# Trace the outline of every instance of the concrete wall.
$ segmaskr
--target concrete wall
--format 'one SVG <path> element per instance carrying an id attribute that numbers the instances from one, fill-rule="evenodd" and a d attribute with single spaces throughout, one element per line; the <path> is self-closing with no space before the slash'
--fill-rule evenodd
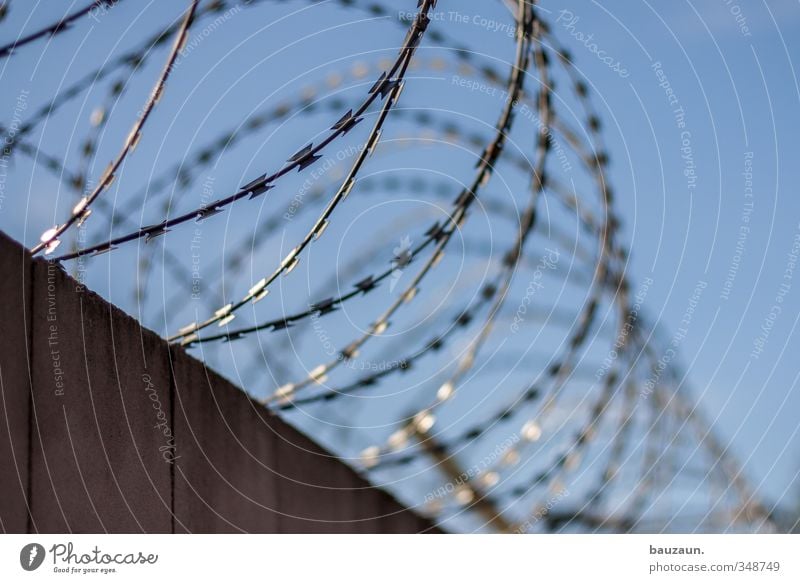
<path id="1" fill-rule="evenodd" d="M 180 348 L 172 347 L 97 295 L 82 288 L 55 265 L 39 259 L 32 260 L 21 246 L 0 233 L 0 301 L 3 307 L 0 340 L 0 529 L 6 533 L 125 532 L 383 532 L 402 533 L 432 531 L 430 523 L 404 508 L 388 494 L 373 487 L 320 446 L 268 412 Z"/>

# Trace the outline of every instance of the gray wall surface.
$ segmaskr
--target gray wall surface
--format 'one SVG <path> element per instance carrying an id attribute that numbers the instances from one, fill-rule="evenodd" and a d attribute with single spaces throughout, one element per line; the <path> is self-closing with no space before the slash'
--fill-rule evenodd
<path id="1" fill-rule="evenodd" d="M 54 264 L 40 259 L 32 260 L 24 248 L 0 232 L 0 300 L 2 304 L 0 343 L 0 530 L 7 533 L 58 533 L 109 532 L 142 533 L 274 532 L 401 533 L 435 531 L 431 523 L 403 507 L 388 494 L 372 486 L 334 456 L 247 397 L 238 389 L 177 347 L 171 346 L 115 307 L 79 285 Z"/>

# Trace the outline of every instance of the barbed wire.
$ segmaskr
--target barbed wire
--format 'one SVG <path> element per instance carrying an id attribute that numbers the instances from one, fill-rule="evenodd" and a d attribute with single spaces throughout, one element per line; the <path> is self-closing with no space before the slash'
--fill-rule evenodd
<path id="1" fill-rule="evenodd" d="M 443 259 L 444 249 L 454 233 L 462 226 L 467 217 L 467 211 L 478 195 L 479 190 L 489 182 L 495 165 L 513 123 L 513 106 L 524 83 L 524 74 L 528 67 L 530 34 L 533 28 L 534 19 L 529 4 L 520 0 L 521 19 L 518 25 L 516 59 L 511 69 L 505 106 L 496 124 L 496 134 L 480 157 L 474 179 L 469 187 L 465 188 L 453 203 L 453 208 L 446 223 L 435 223 L 430 231 L 436 238 L 436 245 L 432 254 L 398 298 L 368 327 L 368 331 L 348 344 L 340 353 L 340 357 L 315 367 L 304 380 L 279 387 L 273 394 L 261 400 L 265 404 L 292 397 L 298 390 L 315 383 L 320 384 L 327 378 L 328 373 L 345 361 L 353 357 L 368 340 L 383 333 L 389 327 L 389 318 L 403 306 L 413 300 L 423 279 Z"/>
<path id="2" fill-rule="evenodd" d="M 579 145 L 578 141 L 574 132 L 568 129 L 561 128 L 563 133 L 567 136 L 571 144 L 577 148 Z M 324 394 L 313 398 L 307 401 L 305 399 L 301 402 L 311 402 L 314 400 L 321 398 L 331 398 Z M 601 155 L 598 155 L 594 158 L 598 161 L 593 164 L 601 166 L 603 162 Z M 586 163 L 590 164 L 593 159 L 584 154 L 583 158 Z M 585 437 L 585 433 L 581 433 L 581 439 L 579 443 L 584 443 L 588 441 Z M 562 465 L 566 465 L 566 460 L 569 458 L 562 456 L 559 463 Z M 598 127 L 596 122 L 591 122 L 590 126 L 596 129 Z M 545 476 L 549 475 L 552 471 L 542 474 Z M 600 182 L 602 185 L 604 181 L 601 175 Z M 285 407 L 290 407 L 293 405 L 285 405 Z M 595 423 L 598 419 L 596 417 L 594 421 Z M 334 392 L 331 397 L 336 394 Z M 605 192 L 605 187 L 602 188 Z"/>
<path id="3" fill-rule="evenodd" d="M 533 172 L 533 198 L 523 217 L 516 242 L 506 257 L 504 269 L 495 285 L 501 290 L 477 336 L 451 376 L 441 387 L 447 390 L 437 392 L 436 398 L 427 406 L 418 410 L 405 425 L 389 438 L 396 443 L 405 443 L 408 439 L 401 439 L 416 432 L 421 424 L 429 427 L 433 422 L 432 413 L 447 400 L 441 397 L 446 394 L 448 399 L 457 391 L 458 383 L 475 364 L 477 354 L 480 348 L 487 340 L 494 320 L 507 296 L 507 292 L 526 239 L 535 224 L 535 208 L 545 177 L 544 163 L 549 142 L 549 128 L 550 90 L 546 66 L 545 52 L 540 48 L 535 52 L 540 79 L 540 117 L 543 121 L 537 144 L 536 163 Z M 583 324 L 578 329 L 569 342 L 570 348 L 568 355 L 574 353 L 587 336 L 603 285 L 595 285 L 595 292 L 587 304 L 582 320 Z M 365 458 L 372 460 L 396 445 L 388 444 L 384 446 L 371 446 L 365 450 Z M 569 355 L 552 370 L 556 379 L 563 371 L 568 369 Z M 557 392 L 546 401 L 545 411 L 554 404 Z M 604 283 L 605 272 L 601 270 L 596 282 Z M 599 261 L 599 268 L 604 270 L 605 262 L 602 256 Z M 533 37 L 538 38 L 535 31 Z"/>
<path id="4" fill-rule="evenodd" d="M 76 189 L 76 185 L 81 184 L 85 178 L 80 174 L 72 172 L 64 166 L 60 158 L 46 152 L 25 140 L 21 140 L 16 144 L 19 151 L 30 158 L 36 165 L 40 165 L 50 172 L 69 189 Z M 184 266 L 181 261 L 170 249 L 164 248 L 162 257 L 175 274 Z M 191 292 L 191 280 L 177 278 L 177 283 L 182 284 L 184 292 Z M 96 200 L 96 208 L 111 212 L 105 200 L 101 198 Z M 126 218 L 122 225 L 129 224 L 130 219 Z"/>
<path id="5" fill-rule="evenodd" d="M 434 447 L 448 456 L 463 454 L 469 446 L 476 445 L 480 439 L 488 437 L 489 433 L 501 425 L 514 420 L 526 407 L 538 402 L 545 391 L 541 382 L 532 384 L 525 384 L 523 390 L 517 392 L 508 404 L 487 415 L 484 420 L 471 425 L 460 431 L 457 435 L 442 442 L 435 439 L 430 433 L 420 434 L 418 441 L 422 443 L 427 441 L 436 442 Z M 375 464 L 368 464 L 370 469 L 384 469 L 408 464 L 424 456 L 425 451 L 419 449 L 409 452 L 395 452 L 375 460 Z M 508 466 L 517 465 L 520 460 L 519 453 L 512 446 L 504 451 L 503 459 L 498 463 Z M 521 426 L 528 442 L 537 442 L 541 434 L 537 428 L 527 422 Z M 582 370 L 587 380 L 594 379 L 594 367 L 590 365 L 574 370 L 574 379 L 580 378 Z M 316 401 L 313 397 L 298 399 L 294 404 L 284 405 L 281 409 Z M 333 395 L 328 393 L 316 396 L 325 400 Z"/>
<path id="6" fill-rule="evenodd" d="M 368 384 L 373 380 L 372 377 L 371 377 L 367 379 L 367 382 Z M 364 385 L 357 385 L 359 384 L 355 385 L 356 388 Z M 382 376 L 384 375 L 380 375 L 378 376 Z M 317 398 L 319 398 L 318 396 Z"/>
<path id="7" fill-rule="evenodd" d="M 563 489 L 560 480 L 565 472 L 577 470 L 583 459 L 582 453 L 592 442 L 598 433 L 598 428 L 609 409 L 613 399 L 617 394 L 618 383 L 625 380 L 619 378 L 619 371 L 614 370 L 607 375 L 600 394 L 596 400 L 590 407 L 591 414 L 588 421 L 558 454 L 552 464 L 539 474 L 529 485 L 531 489 L 540 484 L 547 483 L 546 490 L 556 493 Z M 529 523 L 545 506 L 547 501 L 539 499 L 534 505 L 529 516 L 523 519 L 516 527 L 521 533 L 529 530 Z"/>
<path id="8" fill-rule="evenodd" d="M 208 146 L 201 148 L 198 152 L 193 163 L 188 164 L 190 168 L 208 164 L 218 152 L 223 150 L 235 140 L 240 133 L 235 130 L 230 130 L 223 133 Z M 293 109 L 290 104 L 280 104 L 269 113 L 256 116 L 250 119 L 244 128 L 251 131 L 261 127 L 265 123 L 287 117 Z M 139 284 L 137 296 L 143 299 L 150 267 L 153 263 L 148 259 L 152 256 L 147 247 L 142 254 Z M 182 164 L 168 171 L 161 176 L 177 176 L 183 190 L 191 183 L 191 176 L 185 173 L 185 168 Z M 300 101 L 299 112 L 303 113 L 314 109 L 315 102 L 309 100 L 317 91 L 312 87 L 308 87 L 302 91 L 303 97 Z M 588 223 L 592 221 L 592 217 L 584 210 L 577 211 L 575 203 L 578 199 L 573 195 L 563 195 L 557 184 L 554 188 L 564 200 L 560 201 L 575 211 L 584 213 L 583 220 Z M 502 153 L 512 157 L 514 163 L 523 170 L 530 164 L 524 156 L 509 151 Z M 157 178 L 148 185 L 148 190 L 163 191 L 170 180 Z M 443 128 L 449 139 L 459 135 L 459 128 L 447 122 Z M 366 73 L 364 66 L 358 65 L 353 68 L 353 77 L 363 77 Z M 432 59 L 430 64 L 432 68 L 441 69 L 446 63 Z M 483 74 L 492 84 L 497 82 L 493 74 L 484 73 Z M 472 144 L 481 142 L 479 136 L 472 136 L 468 139 Z M 428 121 L 427 115 L 420 115 L 417 120 L 420 124 Z M 167 213 L 173 201 L 165 202 L 164 212 Z M 132 208 L 122 211 L 121 216 L 132 213 Z M 406 112 L 401 109 L 396 109 L 395 116 Z M 340 108 L 338 100 L 330 104 Z M 131 199 L 136 204 L 140 197 L 136 196 Z M 530 103 L 523 94 L 522 100 Z M 336 79 L 337 83 L 341 83 L 341 79 Z"/>
<path id="9" fill-rule="evenodd" d="M 524 434 L 535 435 L 537 439 L 541 433 L 540 426 L 535 418 L 526 422 L 521 431 Z M 470 500 L 480 496 L 477 488 L 471 488 L 469 484 L 465 484 L 458 494 L 462 495 L 466 494 L 463 499 Z M 492 481 L 500 478 L 495 468 L 491 467 L 477 475 L 477 481 L 490 476 Z M 545 403 L 542 413 L 546 413 L 553 408 L 556 396 L 559 394 L 558 388 L 553 394 Z M 558 463 L 538 476 L 536 483 L 546 480 L 557 468 Z M 598 417 L 593 419 L 579 434 L 579 443 L 583 444 L 587 441 L 585 433 L 590 425 L 599 421 Z M 574 341 L 573 348 L 582 341 L 583 335 L 588 331 L 588 327 L 585 331 L 579 332 Z M 613 371 L 613 375 L 609 375 L 609 381 L 604 392 L 605 395 L 616 378 L 617 373 Z M 559 458 L 559 463 L 565 465 L 569 459 L 566 453 Z M 590 310 L 594 310 L 594 305 L 596 305 L 596 300 L 592 299 L 589 303 Z M 569 359 L 563 359 L 557 368 L 562 368 Z M 516 448 L 511 450 L 515 454 L 514 459 L 520 455 Z M 620 302 L 623 309 L 625 309 L 625 302 Z M 599 170 L 602 164 L 595 164 Z M 566 367 L 561 370 L 570 370 L 571 367 Z M 602 187 L 603 180 L 601 176 L 600 182 Z M 578 141 L 571 139 L 572 144 Z M 589 321 L 591 318 L 587 317 L 585 321 Z M 585 315 L 590 316 L 591 312 L 589 312 Z M 602 258 L 599 265 L 603 264 Z M 585 157 L 588 163 L 589 157 Z"/>
<path id="10" fill-rule="evenodd" d="M 192 323 L 167 340 L 175 342 L 179 340 L 184 344 L 201 330 L 215 323 L 222 327 L 233 320 L 237 311 L 251 302 L 256 302 L 265 297 L 269 291 L 270 285 L 282 275 L 288 275 L 298 264 L 301 254 L 311 242 L 320 238 L 329 225 L 331 216 L 336 207 L 349 195 L 356 183 L 356 176 L 370 153 L 374 151 L 381 134 L 381 130 L 393 103 L 396 102 L 403 87 L 403 79 L 409 60 L 413 54 L 412 50 L 403 62 L 397 77 L 397 83 L 384 101 L 384 105 L 364 145 L 343 182 L 332 199 L 327 204 L 324 211 L 317 219 L 313 226 L 300 241 L 280 263 L 276 269 L 253 286 L 240 301 L 223 306 L 205 321 Z M 346 114 L 345 123 L 349 123 L 350 114 Z M 327 309 L 331 306 L 326 304 L 323 308 Z M 390 269 L 385 278 L 392 272 Z"/>
<path id="11" fill-rule="evenodd" d="M 284 332 L 274 354 L 297 350 L 289 328 L 308 333 L 313 323 L 374 292 L 398 271 L 422 264 L 404 288 L 380 305 L 378 315 L 330 360 L 296 374 L 279 358 L 279 376 L 291 382 L 252 395 L 272 412 L 285 414 L 315 405 L 330 416 L 335 401 L 350 409 L 361 397 L 382 397 L 375 388 L 430 364 L 418 394 L 386 438 L 369 437 L 356 460 L 370 473 L 414 471 L 419 465 L 459 486 L 436 499 L 429 513 L 439 521 L 471 511 L 485 518 L 487 527 L 516 532 L 579 528 L 641 531 L 680 520 L 761 528 L 774 524 L 770 512 L 760 503 L 726 448 L 717 441 L 685 391 L 676 364 L 659 373 L 645 407 L 639 390 L 659 364 L 660 331 L 643 323 L 626 274 L 628 251 L 619 239 L 620 222 L 605 171 L 609 160 L 587 84 L 540 14 L 540 6 L 529 0 L 507 0 L 515 19 L 515 57 L 507 75 L 431 25 L 437 0 L 420 0 L 409 25 L 395 9 L 375 1 L 335 0 L 333 4 L 391 18 L 407 31 L 395 57 L 333 71 L 324 79 L 218 133 L 179 163 L 169 166 L 116 209 L 101 196 L 138 141 L 194 22 L 232 5 L 222 0 L 202 5 L 193 0 L 179 24 L 172 23 L 135 48 L 68 86 L 19 127 L 4 153 L 21 152 L 83 196 L 109 110 L 127 86 L 123 81 L 112 82 L 102 104 L 95 109 L 74 170 L 26 138 L 44 121 L 84 91 L 121 69 L 136 73 L 155 48 L 175 37 L 163 71 L 123 146 L 91 192 L 80 199 L 65 222 L 46 231 L 32 251 L 51 254 L 72 225 L 81 226 L 93 209 L 107 216 L 111 229 L 121 225 L 125 234 L 82 247 L 77 244 L 57 262 L 99 254 L 135 240 L 149 242 L 180 225 L 213 217 L 240 200 L 260 197 L 296 168 L 301 173 L 323 158 L 323 150 L 367 118 L 374 120 L 343 176 L 332 172 L 307 192 L 297 213 L 316 213 L 310 228 L 302 228 L 291 251 L 236 301 L 226 303 L 224 280 L 204 304 L 213 314 L 181 328 L 167 340 L 189 347 L 227 343 L 265 332 Z M 235 328 L 230 325 L 239 310 L 263 300 L 278 279 L 294 270 L 305 250 L 329 227 L 333 213 L 354 189 L 377 196 L 409 190 L 425 201 L 451 196 L 452 181 L 411 175 L 361 177 L 368 157 L 393 146 L 427 141 L 479 152 L 475 172 L 441 218 L 402 216 L 422 232 L 415 245 L 382 255 L 376 234 L 369 251 L 358 250 L 336 269 L 336 277 L 307 296 L 320 298 L 303 307 Z M 270 124 L 335 112 L 338 118 L 320 143 L 309 142 L 276 170 L 260 175 L 226 197 L 169 218 L 201 173 L 241 140 Z M 578 298 L 575 309 L 564 309 L 561 293 L 552 306 L 541 300 L 531 317 L 563 336 L 555 349 L 512 356 L 503 343 L 489 358 L 482 357 L 500 324 L 515 315 L 506 305 L 520 273 L 538 268 L 529 250 L 540 239 L 572 257 L 572 264 L 545 271 Z M 457 234 L 463 239 L 461 253 L 485 272 L 465 275 L 453 288 L 466 290 L 468 301 L 416 310 L 424 315 L 404 336 L 402 349 L 390 341 L 382 368 L 329 385 L 327 376 L 345 363 L 353 364 L 365 346 L 387 330 L 395 316 L 416 298 Z M 489 135 L 471 129 L 458 113 L 396 105 L 411 71 L 424 68 L 473 76 L 502 91 L 504 102 Z M 281 234 L 282 216 L 270 213 L 256 220 L 252 236 L 242 238 L 219 255 L 222 278 L 239 278 L 245 260 Z M 449 428 L 440 423 L 462 387 L 517 368 L 524 361 L 525 380 L 510 388 L 507 374 Z M 694 517 L 685 505 L 664 519 L 664 493 L 676 489 L 679 475 L 714 491 L 704 516 Z M 501 163 L 531 178 L 522 212 L 487 187 Z M 493 241 L 481 240 L 468 222 L 476 201 L 490 220 L 514 220 L 515 231 L 504 253 L 496 253 Z M 191 282 L 165 238 L 161 247 L 166 274 L 177 289 L 164 311 L 177 314 Z M 490 436 L 505 434 L 522 437 L 487 464 L 460 480 L 460 462 L 478 455 Z M 522 148 L 506 147 L 522 106 L 533 112 L 534 146 L 530 159 Z M 114 2 L 100 0 L 19 41 L 17 47 L 60 32 L 94 8 Z M 140 253 L 136 301 L 144 305 L 156 257 L 155 244 Z M 570 478 L 589 482 L 567 509 L 551 509 L 552 498 L 566 491 Z M 574 232 L 537 219 L 553 200 L 574 224 Z M 418 136 L 382 139 L 388 118 L 424 129 Z M 563 148 L 581 176 L 559 179 L 553 150 Z M 375 72 L 367 96 L 350 103 L 339 95 L 346 85 L 355 89 Z M 416 52 L 424 38 L 448 51 L 448 58 L 418 58 Z M 143 226 L 132 218 L 149 204 L 158 205 L 159 222 Z M 580 112 L 574 112 L 554 89 L 564 78 Z M 597 363 L 588 350 L 607 342 L 610 363 Z M 259 338 L 253 366 L 269 366 Z M 525 90 L 526 75 L 538 81 L 537 91 Z M 386 245 L 392 229 L 382 224 Z M 215 323 L 225 332 L 204 332 Z M 10 54 L 9 46 L 0 48 L 0 58 Z M 1 3 L 0 21 L 9 4 Z"/>
<path id="12" fill-rule="evenodd" d="M 390 376 L 396 374 L 401 374 L 412 369 L 415 363 L 429 353 L 440 352 L 452 341 L 460 329 L 466 329 L 474 320 L 481 310 L 492 298 L 497 293 L 491 284 L 485 284 L 478 300 L 466 308 L 456 311 L 452 317 L 446 318 L 447 322 L 444 331 L 433 333 L 431 338 L 418 349 L 402 357 L 393 356 L 391 365 L 378 372 L 366 375 L 339 388 L 326 387 L 325 391 L 309 397 L 293 399 L 285 399 L 283 403 L 278 402 L 276 409 L 283 411 L 318 402 L 329 402 L 343 396 L 351 394 L 365 388 L 373 388 Z M 569 325 L 575 319 L 562 314 L 562 319 L 565 325 Z M 553 322 L 552 311 L 548 310 L 547 323 Z M 384 460 L 377 460 L 377 464 L 368 466 L 373 468 Z M 449 389 L 445 389 L 446 394 L 450 394 Z"/>
<path id="13" fill-rule="evenodd" d="M 88 255 L 94 255 L 111 251 L 122 244 L 141 239 L 149 240 L 162 235 L 174 227 L 193 221 L 201 221 L 217 215 L 226 207 L 241 199 L 255 199 L 274 187 L 277 181 L 294 170 L 304 171 L 321 158 L 323 149 L 348 132 L 361 121 L 362 117 L 377 98 L 390 102 L 396 100 L 402 85 L 401 80 L 394 77 L 401 67 L 404 73 L 408 62 L 423 36 L 429 22 L 428 14 L 438 0 L 423 0 L 416 17 L 411 25 L 394 64 L 378 78 L 357 110 L 349 110 L 332 125 L 328 136 L 315 145 L 312 141 L 293 154 L 281 168 L 271 173 L 265 173 L 245 184 L 233 194 L 162 222 L 140 228 L 135 231 L 57 258 L 58 261 L 65 261 Z M 280 271 L 284 272 L 296 257 L 292 255 Z M 178 336 L 183 337 L 191 333 L 183 329 Z M 250 301 L 259 294 L 255 294 L 245 301 Z M 386 106 L 383 111 L 389 111 Z"/>
<path id="14" fill-rule="evenodd" d="M 226 252 L 224 272 L 229 273 L 235 265 L 241 265 L 244 258 L 256 252 L 260 247 L 278 227 L 285 225 L 285 213 L 278 215 L 267 215 L 254 230 L 254 236 L 243 240 L 235 250 Z M 575 194 L 569 193 L 556 180 L 546 187 L 566 208 L 578 214 L 582 225 L 588 233 L 597 229 L 596 222 L 589 211 L 581 207 Z M 292 202 L 286 208 L 294 212 L 293 218 L 297 218 L 306 209 L 311 209 L 318 202 L 323 200 L 324 188 L 317 186 L 304 196 L 303 205 L 295 209 Z M 411 179 L 408 188 L 416 192 L 427 191 L 439 198 L 446 197 L 449 189 L 449 183 L 442 182 L 440 187 L 429 188 L 429 183 Z M 505 214 L 516 219 L 517 215 L 513 207 L 490 196 L 481 205 L 487 211 Z M 377 191 L 388 191 L 397 189 L 396 179 L 392 177 L 385 177 Z M 512 158 L 515 164 L 522 168 L 529 163 L 525 158 L 506 150 L 503 155 Z M 376 191 L 367 178 L 359 181 L 359 192 L 363 194 Z M 586 258 L 586 253 L 576 241 L 572 250 L 578 258 Z M 211 151 L 203 148 L 197 157 L 209 160 Z M 559 238 L 557 228 L 550 224 L 549 236 Z M 462 136 L 449 127 L 450 139 Z M 226 134 L 221 141 L 232 139 L 237 133 Z M 140 288 L 146 284 L 146 278 L 140 277 Z M 394 112 L 399 117 L 405 110 L 399 109 Z M 434 137 L 420 137 L 425 141 L 431 141 Z M 189 177 L 180 183 L 184 187 Z M 122 216 L 128 213 L 123 211 Z M 381 152 L 379 147 L 376 152 Z"/>
<path id="15" fill-rule="evenodd" d="M 154 50 L 167 43 L 177 32 L 182 23 L 175 22 L 151 36 L 131 50 L 110 60 L 103 65 L 84 75 L 59 92 L 48 102 L 36 110 L 25 123 L 21 124 L 15 133 L 15 138 L 23 138 L 33 131 L 43 122 L 55 114 L 64 106 L 121 68 L 127 69 L 129 74 L 137 73 L 141 69 Z M 213 0 L 198 8 L 194 17 L 198 20 L 225 9 L 226 4 L 224 0 Z M 6 139 L 9 157 L 14 154 L 14 140 L 9 144 L 8 128 L 0 127 L 0 132 Z M 264 0 L 249 0 L 246 5 L 253 4 Z M 128 74 L 122 73 L 119 78 L 127 78 Z"/>
<path id="16" fill-rule="evenodd" d="M 80 200 L 73 208 L 67 220 L 63 223 L 50 228 L 41 235 L 40 242 L 31 249 L 31 253 L 34 255 L 44 250 L 45 254 L 50 254 L 57 248 L 60 243 L 59 237 L 68 229 L 75 224 L 81 225 L 88 219 L 92 211 L 91 207 L 94 202 L 114 181 L 115 174 L 126 158 L 136 147 L 142 135 L 143 129 L 154 108 L 161 98 L 176 59 L 187 38 L 187 34 L 193 20 L 199 0 L 191 0 L 183 19 L 167 61 L 148 98 L 117 156 L 104 171 L 92 192 Z"/>
<path id="17" fill-rule="evenodd" d="M 101 9 L 107 10 L 119 3 L 122 0 L 93 0 L 92 2 L 59 20 L 59 21 L 7 44 L 0 46 L 0 59 L 9 57 L 13 51 L 42 38 L 47 37 L 53 37 L 68 30 L 72 23 L 96 10 Z M 3 3 L 0 9 L 0 21 L 4 18 L 7 12 L 8 7 L 8 3 Z"/>

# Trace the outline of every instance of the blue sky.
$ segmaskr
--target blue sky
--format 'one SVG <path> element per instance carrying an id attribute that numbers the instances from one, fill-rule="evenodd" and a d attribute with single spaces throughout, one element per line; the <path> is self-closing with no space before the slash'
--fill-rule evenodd
<path id="1" fill-rule="evenodd" d="M 632 251 L 628 271 L 634 284 L 652 277 L 644 308 L 650 321 L 657 321 L 668 337 L 679 329 L 699 285 L 702 289 L 678 352 L 688 386 L 717 432 L 746 467 L 747 477 L 771 500 L 797 496 L 795 482 L 800 460 L 797 321 L 800 316 L 800 281 L 792 256 L 800 236 L 800 204 L 796 196 L 800 89 L 793 65 L 800 52 L 800 4 L 789 0 L 762 2 L 576 2 L 542 2 L 551 26 L 591 88 L 601 119 L 623 239 Z M 209 20 L 200 21 L 134 156 L 127 161 L 111 194 L 119 206 L 141 193 L 148 181 L 254 112 L 294 98 L 308 85 L 320 87 L 319 96 L 335 90 L 325 83 L 337 72 L 365 63 L 371 72 L 364 77 L 350 76 L 335 89 L 348 104 L 356 103 L 373 81 L 376 62 L 393 56 L 404 32 L 394 21 L 358 10 L 344 11 L 335 2 L 265 2 L 227 12 L 221 24 L 210 31 Z M 0 120 L 9 123 L 22 95 L 27 116 L 56 91 L 180 16 L 184 3 L 127 2 L 55 39 L 31 45 L 0 64 Z M 374 244 L 376 266 L 406 237 L 418 241 L 421 226 L 441 210 L 441 202 L 406 186 L 380 204 L 366 196 L 341 211 L 323 248 L 315 248 L 298 281 L 284 284 L 279 309 L 294 309 L 349 257 Z M 241 275 L 223 277 L 218 255 L 252 233 L 260 217 L 283 210 L 303 184 L 294 176 L 277 192 L 217 217 L 202 227 L 200 264 L 204 299 L 223 287 L 225 298 L 247 289 L 303 229 L 294 221 L 245 259 Z M 173 191 L 173 212 L 199 205 L 205 184 L 219 196 L 283 161 L 336 118 L 331 109 L 322 108 L 248 135 L 202 172 L 189 192 Z M 209 309 L 205 304 L 188 299 L 166 314 L 164 303 L 180 292 L 159 264 L 153 271 L 148 299 L 142 306 L 133 300 L 137 257 L 145 247 L 134 244 L 89 264 L 87 284 L 164 335 Z M 0 228 L 29 245 L 73 206 L 76 194 L 20 155 L 5 175 Z M 425 132 L 402 115 L 386 130 L 388 146 L 366 171 L 375 178 L 410 175 L 456 187 L 471 177 L 471 159 L 463 149 L 422 141 L 403 147 L 402 140 Z M 501 104 L 496 97 L 458 89 L 454 66 L 426 67 L 411 71 L 401 105 L 412 111 L 426 109 L 485 137 Z M 478 59 L 505 73 L 513 56 L 510 14 L 501 1 L 462 4 L 441 0 L 433 26 L 470 47 Z M 106 99 L 112 76 L 60 110 L 30 137 L 44 150 L 76 168 L 92 111 Z M 153 53 L 110 112 L 90 174 L 96 179 L 121 144 L 166 56 L 164 47 Z M 211 350 L 203 356 L 255 395 L 280 385 L 280 372 L 249 374 L 252 345 Z M 1 38 L 48 23 L 77 3 L 15 3 L 0 30 Z M 336 449 L 351 454 L 367 443 L 317 410 L 293 420 Z M 391 405 L 349 421 L 378 435 L 420 395 L 411 390 Z M 192 226 L 165 238 L 184 266 L 184 277 L 192 273 Z M 501 199 L 511 203 L 527 179 L 509 169 L 493 184 Z M 465 294 L 446 277 L 430 285 L 426 306 Z M 329 332 L 342 341 L 369 320 L 348 310 Z M 473 235 L 502 249 L 507 233 L 476 217 Z M 307 338 L 291 356 L 311 368 L 325 350 Z M 454 62 L 452 51 L 426 41 L 418 53 L 421 60 Z M 134 206 L 133 223 L 152 222 L 163 214 L 160 202 Z M 97 215 L 87 226 L 89 240 L 103 239 L 109 229 Z M 537 339 L 535 350 L 546 353 L 560 337 L 556 331 Z M 360 304 L 365 311 L 377 311 L 386 294 Z M 424 309 L 400 323 L 400 330 L 412 330 Z M 533 335 L 517 338 L 520 351 L 534 344 Z M 262 320 L 269 312 L 243 314 L 241 321 Z M 569 219 L 553 211 L 552 220 L 570 228 Z M 530 149 L 524 129 L 513 143 Z M 514 367 L 512 379 L 524 379 L 526 372 Z M 455 264 L 447 268 L 463 274 L 470 270 Z M 560 301 L 581 301 L 567 292 Z"/>

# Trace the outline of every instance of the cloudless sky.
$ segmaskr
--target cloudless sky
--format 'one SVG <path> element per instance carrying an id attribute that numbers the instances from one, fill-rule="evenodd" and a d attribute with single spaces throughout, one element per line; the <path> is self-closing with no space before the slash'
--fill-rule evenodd
<path id="1" fill-rule="evenodd" d="M 611 160 L 609 171 L 624 241 L 632 251 L 628 271 L 634 285 L 652 277 L 644 312 L 669 337 L 679 328 L 699 285 L 701 292 L 679 352 L 688 388 L 763 496 L 789 504 L 797 497 L 796 478 L 800 468 L 799 363 L 800 272 L 791 253 L 800 250 L 800 204 L 795 187 L 800 181 L 800 87 L 794 65 L 800 55 L 800 2 L 789 0 L 751 2 L 718 0 L 666 2 L 547 1 L 541 4 L 554 33 L 572 53 L 577 68 L 590 85 Z M 345 11 L 335 2 L 265 2 L 230 11 L 216 29 L 203 32 L 210 20 L 199 21 L 190 39 L 191 51 L 179 63 L 139 147 L 117 178 L 114 192 L 118 205 L 129 199 L 153 177 L 257 110 L 294 98 L 305 85 L 321 84 L 335 71 L 393 56 L 404 31 L 391 20 L 361 10 Z M 81 21 L 72 31 L 21 49 L 13 58 L 0 61 L 0 123 L 9 124 L 22 97 L 28 108 L 19 112 L 23 120 L 55 92 L 179 17 L 187 2 L 125 1 L 106 14 Z M 173 212 L 199 205 L 204 179 L 219 197 L 286 159 L 338 116 L 325 109 L 252 135 L 226 152 L 176 204 Z M 75 204 L 75 194 L 20 155 L 4 173 L 0 227 L 29 246 Z M 137 255 L 144 246 L 136 244 L 90 263 L 89 285 L 164 335 L 208 310 L 187 300 L 178 315 L 158 309 L 176 291 L 163 271 L 156 269 L 147 306 L 136 306 L 132 293 Z M 505 74 L 513 56 L 512 19 L 502 1 L 440 0 L 432 29 L 448 33 Z M 342 222 L 312 265 L 329 266 L 377 239 L 383 226 L 409 212 L 424 217 L 414 227 L 398 223 L 375 252 L 385 254 L 407 234 L 419 238 L 421 225 L 438 212 L 423 193 L 405 203 L 401 196 L 387 204 L 342 210 Z M 403 106 L 442 111 L 486 136 L 502 102 L 458 89 L 451 70 L 412 70 L 402 101 Z M 269 196 L 237 208 L 202 227 L 204 287 L 210 293 L 221 273 L 213 257 L 253 230 L 257 218 L 283 208 L 303 181 L 294 177 L 275 208 Z M 105 100 L 113 75 L 64 108 L 30 137 L 43 150 L 76 166 L 91 112 Z M 96 179 L 121 144 L 166 56 L 163 47 L 150 57 L 112 110 L 90 174 Z M 418 147 L 375 159 L 375 176 L 408 167 L 430 179 L 438 170 L 453 189 L 471 177 L 471 158 L 451 148 Z M 15 2 L 0 30 L 3 41 L 48 23 L 81 4 L 65 1 Z M 248 259 L 243 279 L 224 280 L 228 297 L 245 291 L 290 243 L 279 237 Z M 224 373 L 243 384 L 244 357 L 222 350 L 214 356 Z M 190 271 L 192 227 L 166 237 Z M 341 96 L 355 104 L 373 82 L 371 75 L 344 83 Z M 292 308 L 320 280 L 305 271 L 299 284 L 284 294 Z M 157 220 L 163 212 L 159 203 L 137 208 L 134 224 Z M 452 61 L 452 51 L 426 41 L 418 54 L 423 60 L 439 55 Z M 332 439 L 311 416 L 294 420 L 323 440 Z M 90 219 L 90 240 L 103 239 L 109 234 L 102 218 Z M 247 390 L 261 395 L 277 383 L 265 375 Z M 331 446 L 353 453 L 366 443 L 330 442 Z M 417 2 L 407 0 L 391 2 L 397 11 L 413 12 Z M 392 134 L 420 132 L 401 118 Z M 499 190 L 525 187 L 519 176 Z M 320 353 L 318 348 L 303 364 L 311 367 Z M 493 233 L 476 218 L 476 232 Z"/>

